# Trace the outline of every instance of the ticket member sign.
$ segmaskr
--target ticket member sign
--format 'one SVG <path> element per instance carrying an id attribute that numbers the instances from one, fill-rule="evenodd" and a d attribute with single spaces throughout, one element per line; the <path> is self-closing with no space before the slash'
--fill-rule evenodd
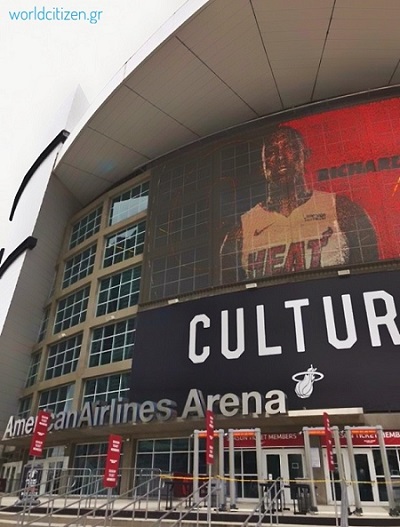
<path id="1" fill-rule="evenodd" d="M 109 438 L 107 455 L 106 462 L 105 471 L 103 479 L 103 483 L 104 487 L 109 488 L 116 488 L 118 481 L 118 475 L 120 458 L 121 454 L 122 444 L 122 437 L 118 435 L 110 435 Z"/>
<path id="2" fill-rule="evenodd" d="M 46 437 L 51 418 L 51 414 L 41 409 L 38 413 L 29 451 L 29 455 L 36 457 L 38 457 L 42 455 Z"/>

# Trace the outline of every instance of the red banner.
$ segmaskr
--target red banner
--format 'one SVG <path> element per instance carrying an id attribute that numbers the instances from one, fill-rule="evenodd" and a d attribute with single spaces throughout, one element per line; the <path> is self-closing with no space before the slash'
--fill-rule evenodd
<path id="1" fill-rule="evenodd" d="M 214 416 L 213 411 L 207 410 L 206 415 L 206 431 L 207 435 L 206 440 L 206 463 L 211 466 L 214 462 Z"/>
<path id="2" fill-rule="evenodd" d="M 38 457 L 42 455 L 47 433 L 51 418 L 51 414 L 43 410 L 39 410 L 37 416 L 34 430 L 31 442 L 29 453 L 30 456 Z"/>
<path id="3" fill-rule="evenodd" d="M 105 471 L 103 479 L 103 483 L 104 487 L 109 488 L 113 488 L 117 486 L 118 481 L 118 477 L 119 463 L 121 454 L 122 444 L 122 437 L 117 435 L 110 435 L 109 438 L 107 455 L 106 462 Z"/>
<path id="4" fill-rule="evenodd" d="M 330 471 L 334 471 L 335 470 L 335 466 L 333 454 L 333 449 L 332 432 L 330 426 L 330 422 L 328 414 L 325 412 L 323 413 L 323 417 L 325 432 L 325 436 L 327 453 L 328 465 Z"/>

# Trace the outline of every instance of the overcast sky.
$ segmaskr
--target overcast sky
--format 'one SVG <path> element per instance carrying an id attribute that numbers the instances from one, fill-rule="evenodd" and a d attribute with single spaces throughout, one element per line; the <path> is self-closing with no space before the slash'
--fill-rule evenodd
<path id="1" fill-rule="evenodd" d="M 12 201 L 22 179 L 34 160 L 47 144 L 44 140 L 56 114 L 80 84 L 88 100 L 92 102 L 118 70 L 150 36 L 187 0 L 3 0 L 0 6 L 0 62 L 2 71 L 0 89 L 0 149 L 2 164 L 0 183 L 0 241 L 5 230 Z M 32 10 L 39 9 L 51 9 L 57 7 L 66 10 L 101 10 L 100 21 L 96 24 L 80 21 L 11 21 L 9 11 Z"/>

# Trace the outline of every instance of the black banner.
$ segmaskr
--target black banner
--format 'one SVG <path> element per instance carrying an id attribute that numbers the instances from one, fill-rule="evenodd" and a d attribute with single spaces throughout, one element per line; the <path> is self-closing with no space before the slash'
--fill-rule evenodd
<path id="1" fill-rule="evenodd" d="M 133 365 L 131 400 L 139 402 L 168 398 L 176 401 L 181 411 L 190 389 L 195 388 L 208 395 L 257 391 L 263 396 L 271 390 L 281 390 L 287 394 L 287 409 L 343 407 L 362 407 L 367 411 L 400 411 L 399 383 L 400 367 L 400 321 L 397 315 L 400 309 L 399 272 L 386 272 L 365 275 L 341 277 L 253 289 L 181 303 L 139 313 Z"/>

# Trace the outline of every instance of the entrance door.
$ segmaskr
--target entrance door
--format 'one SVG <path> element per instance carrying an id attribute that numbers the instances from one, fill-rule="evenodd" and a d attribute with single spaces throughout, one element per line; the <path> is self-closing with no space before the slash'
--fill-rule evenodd
<path id="1" fill-rule="evenodd" d="M 373 456 L 373 451 L 370 449 L 355 449 L 354 452 L 357 477 L 357 481 L 361 502 L 366 505 L 371 504 L 377 504 L 381 503 L 379 499 L 378 487 Z M 346 482 L 352 481 L 351 475 L 349 458 L 347 449 L 343 447 L 342 452 Z M 338 471 L 334 471 L 334 486 L 336 493 L 336 500 L 341 502 L 341 490 Z M 327 487 L 328 503 L 334 503 L 333 481 Z M 353 489 L 352 485 L 347 484 L 349 503 L 352 507 L 355 503 Z M 324 463 L 327 483 L 332 479 L 331 474 L 329 473 L 326 455 L 324 450 Z M 335 457 L 335 467 L 336 465 L 336 454 Z"/>
<path id="2" fill-rule="evenodd" d="M 61 479 L 62 471 L 68 468 L 68 457 L 62 457 L 58 458 L 56 457 L 43 460 L 42 472 L 41 474 L 40 489 L 39 494 L 57 494 L 61 484 Z"/>
<path id="3" fill-rule="evenodd" d="M 265 451 L 264 474 L 264 478 L 274 480 L 279 477 L 283 479 L 284 487 L 284 496 L 287 503 L 293 499 L 293 491 L 291 483 L 294 483 L 296 479 L 304 477 L 304 455 L 302 450 L 298 449 L 291 450 L 287 449 L 273 450 Z"/>
<path id="4" fill-rule="evenodd" d="M 8 493 L 13 492 L 19 489 L 20 483 L 20 478 L 22 467 L 22 461 L 17 462 L 12 462 L 6 463 L 2 466 L 1 473 L 1 478 L 7 479 L 6 480 L 5 492 Z"/>
<path id="5" fill-rule="evenodd" d="M 379 496 L 377 486 L 377 481 L 374 464 L 372 450 L 359 451 L 358 448 L 355 452 L 355 461 L 358 485 L 361 502 L 368 503 L 379 503 Z"/>

